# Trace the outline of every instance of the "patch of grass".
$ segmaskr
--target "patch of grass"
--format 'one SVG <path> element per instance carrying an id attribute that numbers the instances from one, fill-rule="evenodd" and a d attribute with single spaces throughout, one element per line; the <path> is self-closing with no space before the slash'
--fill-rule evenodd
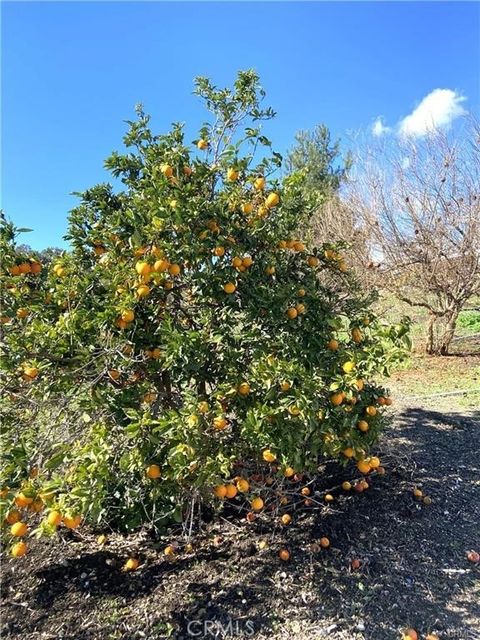
<path id="1" fill-rule="evenodd" d="M 458 328 L 464 330 L 462 333 L 465 331 L 465 333 L 480 333 L 480 311 L 472 310 L 465 310 L 460 313 L 458 320 Z"/>

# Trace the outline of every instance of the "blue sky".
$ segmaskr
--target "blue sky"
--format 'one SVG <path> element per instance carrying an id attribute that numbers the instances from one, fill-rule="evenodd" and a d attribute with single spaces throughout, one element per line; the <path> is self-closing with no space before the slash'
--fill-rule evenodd
<path id="1" fill-rule="evenodd" d="M 192 91 L 192 81 L 195 75 L 208 75 L 217 85 L 230 84 L 238 70 L 253 67 L 259 72 L 270 103 L 279 115 L 265 130 L 281 153 L 291 145 L 296 131 L 325 122 L 336 136 L 345 137 L 348 131 L 371 127 L 375 123 L 378 134 L 386 127 L 398 128 L 405 117 L 412 131 L 422 125 L 422 114 L 431 107 L 441 110 L 447 121 L 463 109 L 479 112 L 480 8 L 479 3 L 445 2 L 264 2 L 187 3 L 139 2 L 3 2 L 2 13 L 2 208 L 17 225 L 35 229 L 23 239 L 34 247 L 61 246 L 69 211 L 76 203 L 70 193 L 109 179 L 102 163 L 112 150 L 120 148 L 126 120 L 133 117 L 135 103 L 142 102 L 151 116 L 155 132 L 165 131 L 173 121 L 187 121 L 192 135 L 206 117 Z M 446 93 L 429 95 L 436 89 L 448 89 Z"/>

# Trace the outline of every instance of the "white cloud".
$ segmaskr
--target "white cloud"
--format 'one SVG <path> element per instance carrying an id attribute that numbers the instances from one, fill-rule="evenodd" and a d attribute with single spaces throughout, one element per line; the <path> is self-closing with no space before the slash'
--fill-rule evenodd
<path id="1" fill-rule="evenodd" d="M 383 124 L 382 117 L 378 117 L 375 121 L 372 126 L 372 131 L 373 135 L 378 137 L 389 132 L 391 129 L 387 126 Z"/>
<path id="2" fill-rule="evenodd" d="M 467 99 L 455 91 L 448 89 L 435 89 L 424 97 L 415 109 L 399 123 L 399 131 L 401 135 L 408 136 L 421 136 L 437 128 L 441 128 L 448 127 L 454 119 L 466 113 L 461 103 Z"/>

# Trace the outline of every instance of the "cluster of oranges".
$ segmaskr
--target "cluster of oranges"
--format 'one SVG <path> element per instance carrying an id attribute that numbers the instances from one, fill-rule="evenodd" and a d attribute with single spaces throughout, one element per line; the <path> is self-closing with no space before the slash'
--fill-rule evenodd
<path id="1" fill-rule="evenodd" d="M 10 275 L 15 276 L 31 274 L 36 275 L 40 275 L 42 268 L 42 264 L 35 260 L 29 260 L 31 261 L 26 261 L 19 264 L 15 264 L 11 266 L 8 270 Z"/>
<path id="2" fill-rule="evenodd" d="M 37 514 L 44 511 L 46 504 L 51 503 L 55 496 L 51 493 L 46 493 L 38 494 L 32 489 L 26 489 L 13 495 L 13 505 L 6 515 L 4 524 L 10 527 L 9 531 L 12 539 L 25 537 L 31 528 L 24 522 L 30 514 Z M 69 529 L 75 529 L 79 527 L 82 521 L 81 516 L 68 512 L 63 514 L 57 509 L 52 506 L 43 521 L 43 525 L 52 528 L 56 528 L 62 524 Z M 14 557 L 21 557 L 27 552 L 28 548 L 27 544 L 22 540 L 13 544 L 11 548 L 11 555 Z M 7 498 L 10 492 L 6 487 L 0 493 L 0 497 Z M 35 477 L 37 471 L 34 468 L 30 473 L 30 477 Z"/>

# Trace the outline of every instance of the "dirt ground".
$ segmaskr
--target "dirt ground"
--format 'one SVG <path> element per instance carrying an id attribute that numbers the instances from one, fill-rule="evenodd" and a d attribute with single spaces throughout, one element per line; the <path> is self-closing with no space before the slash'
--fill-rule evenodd
<path id="1" fill-rule="evenodd" d="M 303 509 L 293 514 L 293 525 L 280 529 L 271 515 L 264 515 L 251 524 L 230 516 L 209 525 L 193 540 L 194 553 L 180 553 L 171 561 L 161 553 L 166 541 L 153 541 L 145 532 L 126 538 L 111 534 L 109 545 L 98 547 L 95 532 L 65 533 L 58 540 L 33 542 L 31 552 L 24 559 L 3 561 L 1 637 L 5 639 L 131 640 L 144 639 L 233 638 L 323 640 L 398 640 L 406 627 L 415 627 L 421 639 L 433 631 L 440 639 L 475 640 L 480 638 L 480 567 L 465 559 L 468 549 L 480 550 L 480 408 L 466 408 L 450 397 L 448 406 L 414 402 L 396 408 L 396 420 L 379 445 L 387 474 L 373 478 L 369 489 L 361 493 L 335 492 L 335 501 L 319 510 Z M 126 575 L 120 568 L 130 554 L 138 556 L 142 563 L 138 570 Z M 433 500 L 430 506 L 416 501 L 411 492 L 417 486 Z M 331 548 L 319 550 L 314 546 L 321 536 L 329 536 Z M 279 560 L 278 551 L 285 545 L 292 555 L 288 563 Z M 337 482 L 350 475 L 342 471 L 343 477 L 325 476 L 324 482 Z M 360 570 L 352 571 L 351 560 L 360 559 Z M 320 500 L 327 485 L 316 484 Z"/>

